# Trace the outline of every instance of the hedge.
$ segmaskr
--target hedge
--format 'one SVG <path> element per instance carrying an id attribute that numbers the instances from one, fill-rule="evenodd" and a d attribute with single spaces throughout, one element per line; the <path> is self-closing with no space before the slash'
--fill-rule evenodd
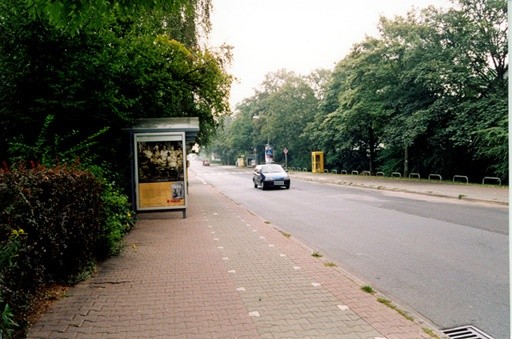
<path id="1" fill-rule="evenodd" d="M 72 167 L 58 166 L 53 168 L 37 167 L 33 169 L 0 170 L 0 312 L 4 311 L 0 327 L 0 337 L 12 335 L 12 327 L 15 322 L 18 331 L 13 334 L 25 331 L 28 325 L 28 318 L 33 311 L 34 302 L 45 287 L 55 284 L 70 285 L 82 279 L 86 273 L 91 271 L 97 260 L 119 252 L 121 236 L 133 226 L 128 206 L 128 200 L 102 179 L 94 176 L 91 172 Z"/>

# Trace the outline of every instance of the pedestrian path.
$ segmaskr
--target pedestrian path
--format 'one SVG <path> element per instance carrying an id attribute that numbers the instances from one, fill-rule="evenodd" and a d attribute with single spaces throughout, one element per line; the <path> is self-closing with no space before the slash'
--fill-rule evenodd
<path id="1" fill-rule="evenodd" d="M 441 336 L 439 331 L 413 312 L 413 322 L 379 301 L 376 296 L 361 290 L 362 283 L 339 267 L 328 267 L 323 260 L 313 257 L 311 251 L 293 238 L 226 197 L 214 188 L 196 178 L 191 171 L 187 219 L 181 219 L 181 213 L 164 212 L 143 214 L 133 230 L 125 238 L 126 248 L 122 254 L 103 263 L 94 277 L 70 289 L 66 298 L 59 300 L 30 330 L 28 338 L 355 338 L 405 338 L 430 338 L 429 330 Z"/>
<path id="2" fill-rule="evenodd" d="M 399 192 L 418 195 L 451 199 L 470 202 L 487 203 L 505 206 L 509 206 L 509 190 L 508 186 L 503 186 L 472 184 L 443 182 L 435 180 L 421 180 L 383 177 L 354 175 L 343 175 L 327 173 L 295 172 L 290 172 L 291 177 L 298 179 L 325 183 L 380 190 L 384 191 Z"/>

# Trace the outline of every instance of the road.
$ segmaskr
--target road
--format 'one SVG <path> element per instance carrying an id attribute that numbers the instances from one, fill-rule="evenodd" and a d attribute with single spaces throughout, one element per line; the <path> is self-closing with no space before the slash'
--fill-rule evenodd
<path id="1" fill-rule="evenodd" d="M 194 162 L 191 172 L 205 182 L 216 187 L 227 196 L 268 221 L 275 227 L 291 234 L 301 242 L 362 280 L 405 309 L 411 309 L 429 319 L 441 329 L 471 324 L 496 338 L 509 338 L 509 293 L 508 208 L 457 201 L 450 202 L 432 197 L 419 198 L 415 196 L 358 188 L 294 180 L 289 190 L 264 191 L 252 188 L 251 172 L 232 171 L 223 167 L 204 167 Z"/>

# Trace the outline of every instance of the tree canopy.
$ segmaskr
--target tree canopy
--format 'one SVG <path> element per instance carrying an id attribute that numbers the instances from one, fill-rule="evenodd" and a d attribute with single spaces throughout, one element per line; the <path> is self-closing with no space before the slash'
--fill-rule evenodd
<path id="1" fill-rule="evenodd" d="M 197 44 L 198 28 L 208 33 L 210 29 L 210 22 L 211 0 L 141 0 L 137 1 L 123 0 L 76 0 L 72 1 L 64 0 L 19 0 L 18 4 L 26 9 L 31 19 L 43 19 L 57 29 L 72 35 L 78 34 L 84 31 L 97 31 L 108 27 L 108 23 L 121 12 L 126 15 L 136 18 L 153 11 L 164 13 L 167 26 L 172 31 L 175 38 L 187 44 Z"/>
<path id="2" fill-rule="evenodd" d="M 225 130 L 220 137 L 221 142 L 214 142 L 210 150 L 222 155 L 225 161 L 233 160 L 237 157 L 252 157 L 256 154 L 258 162 L 263 162 L 265 145 L 269 144 L 274 150 L 274 157 L 276 161 L 284 162 L 283 148 L 289 149 L 288 160 L 297 166 L 307 166 L 309 159 L 309 152 L 313 150 L 307 137 L 303 132 L 304 126 L 313 119 L 318 102 L 318 95 L 321 95 L 321 88 L 327 73 L 319 71 L 310 77 L 304 77 L 288 71 L 282 70 L 267 75 L 260 91 L 253 97 L 246 99 L 237 107 L 237 111 L 230 119 L 226 121 Z"/>
<path id="3" fill-rule="evenodd" d="M 200 32 L 208 32 L 209 26 L 210 0 L 152 1 L 46 1 L 42 0 L 26 1 L 2 0 L 0 4 L 0 64 L 2 70 L 0 82 L 0 160 L 14 156 L 6 151 L 15 143 L 35 144 L 41 136 L 42 127 L 51 115 L 51 123 L 46 129 L 46 146 L 53 148 L 56 155 L 99 131 L 108 131 L 99 136 L 97 146 L 88 150 L 101 160 L 116 163 L 119 168 L 125 166 L 127 140 L 121 128 L 130 126 L 135 119 L 157 117 L 199 117 L 200 124 L 199 143 L 207 144 L 220 118 L 230 112 L 228 100 L 232 77 L 224 70 L 231 58 L 229 48 L 213 51 L 202 48 L 198 44 Z M 25 154 L 34 161 L 40 158 L 39 154 Z"/>
<path id="4" fill-rule="evenodd" d="M 458 174 L 467 175 L 475 181 L 490 175 L 508 179 L 508 112 L 507 107 L 508 43 L 507 3 L 503 0 L 460 0 L 453 2 L 453 7 L 445 10 L 429 7 L 421 11 L 411 10 L 406 16 L 380 19 L 378 37 L 368 37 L 354 45 L 350 53 L 340 61 L 322 84 L 320 92 L 313 82 L 304 81 L 301 93 L 321 93 L 308 101 L 307 96 L 287 95 L 288 81 L 283 77 L 271 76 L 273 86 L 269 86 L 268 78 L 262 85 L 262 90 L 238 106 L 235 121 L 250 109 L 252 116 L 264 111 L 265 126 L 251 130 L 250 134 L 233 123 L 224 132 L 227 137 L 235 135 L 240 140 L 247 138 L 260 147 L 268 137 L 276 141 L 285 140 L 294 147 L 292 154 L 301 159 L 296 166 L 307 167 L 310 150 L 324 150 L 327 168 L 376 172 L 399 172 L 406 176 L 413 171 L 426 176 L 431 173 L 439 173 L 446 177 Z M 241 153 L 255 146 L 238 143 L 229 146 Z M 286 122 L 287 130 L 275 123 L 274 117 Z M 294 142 L 287 141 L 291 135 Z"/>

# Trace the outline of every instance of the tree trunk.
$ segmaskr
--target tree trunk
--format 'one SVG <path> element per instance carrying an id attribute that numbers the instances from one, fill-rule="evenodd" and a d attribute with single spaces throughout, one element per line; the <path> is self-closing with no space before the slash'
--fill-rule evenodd
<path id="1" fill-rule="evenodd" d="M 373 146 L 373 144 L 370 145 L 369 156 L 369 169 L 370 175 L 373 175 L 374 173 L 374 165 L 375 153 L 375 149 Z"/>
<path id="2" fill-rule="evenodd" d="M 409 173 L 409 152 L 408 145 L 405 145 L 404 150 L 404 177 L 408 177 Z"/>
<path id="3" fill-rule="evenodd" d="M 373 129 L 370 129 L 369 132 L 369 169 L 370 175 L 373 175 L 374 173 L 375 150 L 375 140 L 374 133 Z"/>

